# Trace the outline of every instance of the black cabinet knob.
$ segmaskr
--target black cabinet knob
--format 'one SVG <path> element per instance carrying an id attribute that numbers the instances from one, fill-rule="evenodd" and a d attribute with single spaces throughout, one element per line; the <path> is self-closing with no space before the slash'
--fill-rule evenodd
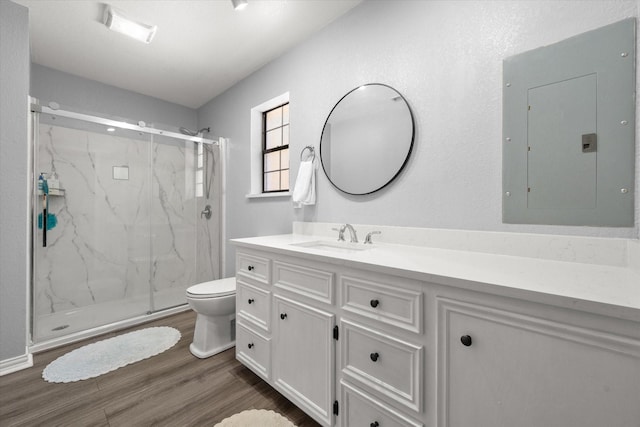
<path id="1" fill-rule="evenodd" d="M 285 313 L 281 313 L 280 316 L 281 319 L 283 320 L 287 318 L 287 314 Z"/>
<path id="2" fill-rule="evenodd" d="M 379 300 L 375 299 L 372 299 L 370 302 L 371 307 L 376 308 L 379 304 Z"/>
<path id="3" fill-rule="evenodd" d="M 248 346 L 249 350 L 250 349 L 255 345 L 253 343 L 249 343 Z"/>
<path id="4" fill-rule="evenodd" d="M 249 271 L 250 271 L 254 270 L 254 266 L 250 265 L 247 267 L 248 272 Z"/>
<path id="5" fill-rule="evenodd" d="M 460 339 L 462 344 L 467 347 L 472 345 L 472 339 L 470 335 L 463 335 Z"/>
<path id="6" fill-rule="evenodd" d="M 248 300 L 248 304 L 252 304 L 254 301 L 255 300 L 251 298 L 249 299 Z"/>
<path id="7" fill-rule="evenodd" d="M 379 356 L 380 355 L 376 352 L 370 354 L 370 359 L 374 362 L 376 362 L 378 360 Z"/>
<path id="8" fill-rule="evenodd" d="M 370 427 L 379 427 L 379 423 L 377 421 L 373 421 L 375 422 L 370 423 Z"/>

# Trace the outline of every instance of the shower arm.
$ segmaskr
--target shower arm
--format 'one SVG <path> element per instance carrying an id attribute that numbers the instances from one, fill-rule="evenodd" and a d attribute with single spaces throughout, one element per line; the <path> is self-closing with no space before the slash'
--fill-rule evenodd
<path id="1" fill-rule="evenodd" d="M 182 134 L 195 137 L 200 135 L 204 133 L 204 132 L 209 133 L 210 133 L 210 127 L 206 127 L 201 129 L 197 131 L 193 131 L 189 129 L 184 127 L 180 127 L 179 130 Z"/>

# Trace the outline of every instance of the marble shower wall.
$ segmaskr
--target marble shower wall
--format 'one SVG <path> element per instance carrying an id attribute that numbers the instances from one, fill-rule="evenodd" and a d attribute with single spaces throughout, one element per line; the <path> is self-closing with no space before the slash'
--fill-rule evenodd
<path id="1" fill-rule="evenodd" d="M 221 175 L 221 163 L 219 145 L 203 145 L 203 167 L 204 173 L 203 196 L 197 198 L 198 225 L 197 230 L 198 235 L 197 242 L 197 283 L 222 277 L 220 257 L 221 251 L 221 202 L 222 198 Z M 212 212 L 211 218 L 207 220 L 200 213 L 210 204 Z"/>
<path id="2" fill-rule="evenodd" d="M 185 289 L 196 282 L 196 248 L 197 244 L 196 225 L 197 221 L 195 191 L 195 144 L 191 142 L 181 142 L 171 138 L 154 136 L 152 147 L 153 166 L 152 171 L 152 190 L 150 220 L 151 256 L 151 286 L 155 293 L 177 288 Z M 141 263 L 148 265 L 148 260 Z"/>
<path id="3" fill-rule="evenodd" d="M 67 311 L 96 304 L 123 300 L 138 299 L 143 303 L 135 313 L 118 313 L 118 317 L 104 323 L 143 313 L 150 309 L 148 296 L 151 289 L 155 296 L 172 295 L 171 299 L 157 297 L 155 309 L 184 303 L 184 289 L 198 281 L 219 278 L 218 249 L 219 225 L 199 218 L 200 206 L 205 201 L 195 197 L 195 164 L 197 160 L 197 144 L 164 137 L 144 135 L 118 129 L 116 135 L 46 124 L 40 124 L 37 173 L 57 173 L 65 196 L 49 196 L 49 212 L 57 216 L 58 225 L 47 233 L 48 247 L 42 247 L 42 230 L 37 230 L 34 249 L 35 265 L 34 316 Z M 127 180 L 113 179 L 113 166 L 127 166 L 129 176 Z M 36 214 L 42 212 L 42 198 L 38 197 L 35 207 Z M 212 189 L 212 200 L 220 194 Z M 217 256 L 212 263 L 210 256 Z"/>

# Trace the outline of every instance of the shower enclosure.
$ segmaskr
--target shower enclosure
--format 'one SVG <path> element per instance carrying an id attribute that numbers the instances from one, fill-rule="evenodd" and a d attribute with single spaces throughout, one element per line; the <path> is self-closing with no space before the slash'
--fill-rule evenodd
<path id="1" fill-rule="evenodd" d="M 33 104 L 32 127 L 33 151 L 33 210 L 31 346 L 46 348 L 184 309 L 186 288 L 198 282 L 220 278 L 222 177 L 224 139 L 213 141 L 198 135 L 192 136 L 139 122 L 101 117 Z M 46 178 L 46 187 L 38 178 Z"/>

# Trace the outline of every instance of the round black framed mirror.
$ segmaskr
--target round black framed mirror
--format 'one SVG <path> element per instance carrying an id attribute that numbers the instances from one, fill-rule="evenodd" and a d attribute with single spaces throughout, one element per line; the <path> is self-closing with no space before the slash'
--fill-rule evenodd
<path id="1" fill-rule="evenodd" d="M 413 147 L 415 126 L 411 109 L 403 96 L 393 88 L 384 84 L 373 83 L 363 85 L 350 91 L 339 100 L 328 115 L 323 128 L 320 144 L 320 158 L 325 175 L 336 188 L 345 193 L 353 195 L 363 195 L 375 192 L 385 187 L 395 179 L 407 163 Z"/>

